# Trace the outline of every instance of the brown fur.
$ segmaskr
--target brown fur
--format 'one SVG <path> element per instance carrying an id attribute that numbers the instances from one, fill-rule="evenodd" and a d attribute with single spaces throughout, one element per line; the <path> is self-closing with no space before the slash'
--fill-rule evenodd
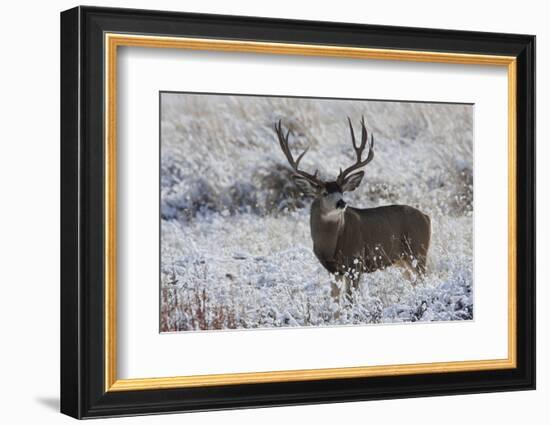
<path id="1" fill-rule="evenodd" d="M 321 263 L 330 273 L 341 275 L 350 269 L 358 273 L 347 279 L 356 288 L 361 274 L 383 269 L 391 265 L 404 262 L 420 275 L 425 274 L 427 257 L 431 234 L 431 223 L 429 217 L 417 209 L 404 205 L 393 205 L 367 209 L 347 208 L 341 212 L 338 218 L 329 220 L 321 216 L 318 200 L 312 203 L 310 222 L 314 253 Z"/>

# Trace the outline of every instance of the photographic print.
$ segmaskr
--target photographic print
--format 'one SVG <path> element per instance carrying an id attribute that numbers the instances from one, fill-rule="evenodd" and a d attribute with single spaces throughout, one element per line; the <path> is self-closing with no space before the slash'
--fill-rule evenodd
<path id="1" fill-rule="evenodd" d="M 534 389 L 536 368 L 535 71 L 535 36 L 529 35 L 386 26 L 79 6 L 61 13 L 61 279 L 60 411 L 77 419 L 290 405 L 344 402 Z"/>
<path id="2" fill-rule="evenodd" d="M 474 317 L 473 278 L 473 105 L 466 104 L 171 92 L 160 92 L 160 332 L 359 325 L 470 320 Z"/>

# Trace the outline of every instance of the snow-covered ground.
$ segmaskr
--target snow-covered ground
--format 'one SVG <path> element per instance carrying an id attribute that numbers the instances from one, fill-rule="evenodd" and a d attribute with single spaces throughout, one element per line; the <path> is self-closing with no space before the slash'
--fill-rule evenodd
<path id="1" fill-rule="evenodd" d="M 161 102 L 161 331 L 171 331 L 296 326 L 326 326 L 396 322 L 467 320 L 473 318 L 473 185 L 472 106 L 464 105 L 205 95 L 162 93 Z M 318 168 L 322 177 L 334 179 L 339 169 L 354 162 L 346 116 L 350 116 L 359 132 L 359 120 L 363 114 L 375 138 L 375 158 L 365 169 L 366 175 L 359 189 L 346 195 L 347 203 L 357 207 L 371 207 L 396 203 L 411 205 L 430 215 L 432 222 L 432 237 L 426 277 L 413 283 L 401 268 L 393 267 L 363 276 L 360 291 L 354 295 L 354 302 L 336 305 L 330 296 L 331 277 L 314 257 L 309 227 L 309 199 L 300 193 L 291 181 L 286 161 L 276 141 L 272 125 L 279 119 L 294 132 L 289 141 L 295 153 L 311 145 L 301 167 L 312 171 Z"/>

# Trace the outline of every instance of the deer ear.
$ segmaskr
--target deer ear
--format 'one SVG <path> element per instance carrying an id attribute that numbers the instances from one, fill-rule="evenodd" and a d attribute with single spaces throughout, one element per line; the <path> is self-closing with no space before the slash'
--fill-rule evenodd
<path id="1" fill-rule="evenodd" d="M 316 184 L 305 178 L 301 176 L 297 175 L 293 175 L 292 178 L 293 180 L 300 190 L 302 192 L 306 194 L 316 194 L 319 188 Z"/>
<path id="2" fill-rule="evenodd" d="M 346 178 L 342 186 L 342 191 L 345 192 L 350 192 L 355 190 L 360 184 L 364 176 L 364 172 L 360 171 L 351 175 Z"/>

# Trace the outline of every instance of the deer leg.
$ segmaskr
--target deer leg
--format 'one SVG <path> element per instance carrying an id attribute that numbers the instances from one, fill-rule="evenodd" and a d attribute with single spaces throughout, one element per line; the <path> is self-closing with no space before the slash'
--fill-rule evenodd
<path id="1" fill-rule="evenodd" d="M 353 293 L 354 292 L 358 292 L 360 284 L 360 274 L 357 274 L 352 280 L 351 278 L 349 283 L 348 290 L 348 294 L 351 300 Z"/>
<path id="2" fill-rule="evenodd" d="M 345 287 L 341 288 L 345 290 L 345 295 L 348 301 L 351 303 L 353 302 L 353 294 L 358 292 L 360 283 L 360 274 L 358 274 L 351 278 L 349 277 L 344 279 L 346 283 L 345 282 Z"/>
<path id="3" fill-rule="evenodd" d="M 342 312 L 342 297 L 346 292 L 346 279 L 342 276 L 336 276 L 334 280 L 331 281 L 331 296 L 333 303 L 337 305 L 336 309 L 332 312 L 334 320 L 339 320 L 341 316 Z"/>
<path id="4" fill-rule="evenodd" d="M 335 302 L 338 302 L 339 301 L 340 293 L 340 288 L 338 284 L 338 282 L 332 281 L 331 282 L 331 296 Z"/>
<path id="5" fill-rule="evenodd" d="M 423 277 L 426 273 L 426 268 L 427 250 L 423 246 L 419 246 L 412 253 L 407 256 L 407 262 L 409 266 L 415 273 L 419 277 Z"/>
<path id="6" fill-rule="evenodd" d="M 397 265 L 401 267 L 403 273 L 403 277 L 412 283 L 416 281 L 417 272 L 412 266 L 408 259 L 402 259 L 395 263 Z"/>
<path id="7" fill-rule="evenodd" d="M 402 262 L 404 262 L 409 270 L 414 273 L 415 276 L 422 277 L 425 275 L 426 271 L 427 248 L 425 245 L 411 239 L 407 237 L 403 237 L 403 253 Z"/>
<path id="8" fill-rule="evenodd" d="M 337 275 L 336 277 L 335 275 L 335 280 L 331 281 L 331 296 L 335 302 L 339 304 L 341 299 L 341 295 L 346 292 L 347 288 L 347 279 L 342 275 Z"/>
<path id="9" fill-rule="evenodd" d="M 419 254 L 417 259 L 417 263 L 416 268 L 417 272 L 420 276 L 424 276 L 426 273 L 426 256 L 422 254 Z"/>
<path id="10" fill-rule="evenodd" d="M 345 296 L 347 300 L 351 303 L 352 301 L 353 292 L 354 284 L 353 280 L 349 279 L 345 279 L 346 283 L 345 290 Z"/>
<path id="11" fill-rule="evenodd" d="M 353 290 L 357 290 L 358 280 L 353 279 L 341 275 L 336 277 L 336 281 L 331 281 L 331 295 L 334 301 L 338 304 L 340 304 L 343 298 L 352 303 L 352 298 Z"/>
<path id="12" fill-rule="evenodd" d="M 357 274 L 355 278 L 352 282 L 353 287 L 356 292 L 359 289 L 361 277 L 361 273 Z"/>

